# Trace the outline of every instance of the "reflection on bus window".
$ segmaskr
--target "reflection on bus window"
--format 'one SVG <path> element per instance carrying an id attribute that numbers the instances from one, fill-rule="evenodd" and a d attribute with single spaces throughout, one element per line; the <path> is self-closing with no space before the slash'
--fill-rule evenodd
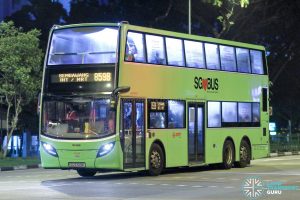
<path id="1" fill-rule="evenodd" d="M 237 122 L 237 103 L 235 102 L 222 102 L 222 121 L 225 122 Z"/>
<path id="2" fill-rule="evenodd" d="M 260 104 L 258 103 L 252 103 L 252 110 L 253 122 L 260 122 Z"/>
<path id="3" fill-rule="evenodd" d="M 102 27 L 80 27 L 76 28 L 73 28 L 57 30 L 53 31 L 52 39 L 49 52 L 49 56 L 48 65 L 59 65 L 82 64 L 89 64 L 114 63 L 116 60 L 116 55 L 117 43 L 118 31 L 116 28 Z"/>
<path id="4" fill-rule="evenodd" d="M 171 65 L 179 66 L 183 66 L 185 65 L 184 60 L 184 54 L 183 49 L 182 40 L 173 38 L 168 38 L 167 36 L 166 40 L 167 56 L 168 64 Z"/>
<path id="5" fill-rule="evenodd" d="M 160 36 L 148 35 L 147 33 L 146 37 L 147 55 L 148 61 L 149 63 L 158 64 L 166 64 L 165 54 L 164 43 L 164 38 Z"/>
<path id="6" fill-rule="evenodd" d="M 123 111 L 124 125 L 123 125 L 125 130 L 132 130 L 132 122 L 131 124 L 132 118 L 132 103 L 128 102 L 129 103 L 124 103 L 123 106 Z"/>
<path id="7" fill-rule="evenodd" d="M 250 64 L 249 54 L 249 50 L 247 49 L 240 48 L 236 48 L 236 53 L 237 61 L 238 71 L 241 72 L 247 73 L 251 73 Z"/>
<path id="8" fill-rule="evenodd" d="M 150 112 L 150 128 L 163 128 L 167 127 L 165 126 L 166 122 L 166 116 L 165 112 Z"/>
<path id="9" fill-rule="evenodd" d="M 218 45 L 214 44 L 205 43 L 206 60 L 207 65 L 207 69 L 214 69 L 218 70 L 220 69 L 219 54 L 218 49 Z"/>
<path id="10" fill-rule="evenodd" d="M 168 128 L 183 128 L 184 126 L 184 110 L 185 106 L 184 105 L 184 101 L 179 101 L 169 100 L 168 103 Z"/>
<path id="11" fill-rule="evenodd" d="M 236 67 L 235 52 L 234 48 L 232 47 L 220 45 L 220 49 L 221 65 L 222 70 L 229 71 L 236 71 Z"/>
<path id="12" fill-rule="evenodd" d="M 139 33 L 132 32 L 128 32 L 127 39 L 126 47 L 125 58 L 126 61 L 141 62 L 145 62 L 145 52 L 143 42 L 144 38 L 143 34 Z"/>
<path id="13" fill-rule="evenodd" d="M 260 74 L 264 74 L 263 68 L 263 64 L 262 53 L 261 51 L 250 50 L 251 60 L 252 73 Z"/>
<path id="14" fill-rule="evenodd" d="M 220 102 L 208 102 L 208 127 L 220 127 L 221 125 L 221 109 Z"/>
<path id="15" fill-rule="evenodd" d="M 202 42 L 198 42 L 185 40 L 184 43 L 185 47 L 186 63 L 187 67 L 205 68 L 204 58 L 203 49 L 203 44 Z"/>
<path id="16" fill-rule="evenodd" d="M 252 122 L 251 113 L 252 113 L 251 108 L 251 103 L 238 103 L 238 114 L 239 122 Z"/>

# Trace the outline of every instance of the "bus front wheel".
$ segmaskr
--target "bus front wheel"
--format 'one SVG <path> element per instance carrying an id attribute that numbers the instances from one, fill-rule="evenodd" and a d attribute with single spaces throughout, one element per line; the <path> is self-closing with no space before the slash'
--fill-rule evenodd
<path id="1" fill-rule="evenodd" d="M 96 173 L 96 171 L 95 170 L 87 169 L 78 169 L 77 172 L 81 177 L 91 177 L 95 175 Z"/>
<path id="2" fill-rule="evenodd" d="M 162 173 L 162 172 L 164 168 L 164 154 L 162 149 L 161 146 L 155 143 L 153 143 L 151 149 L 150 148 L 149 161 L 149 174 L 152 176 L 157 176 Z"/>
<path id="3" fill-rule="evenodd" d="M 224 169 L 228 169 L 232 168 L 234 161 L 235 154 L 234 153 L 234 146 L 232 142 L 233 141 L 227 140 L 226 140 L 223 147 L 223 161 L 222 166 Z"/>
<path id="4" fill-rule="evenodd" d="M 241 161 L 237 162 L 237 167 L 243 168 L 247 166 L 249 163 L 250 165 L 251 155 L 251 151 L 250 146 L 248 142 L 244 140 L 241 141 L 240 150 L 240 160 Z"/>

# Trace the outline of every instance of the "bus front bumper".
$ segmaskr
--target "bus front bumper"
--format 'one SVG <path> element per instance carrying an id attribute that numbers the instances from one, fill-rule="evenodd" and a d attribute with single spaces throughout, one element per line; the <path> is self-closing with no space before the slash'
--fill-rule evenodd
<path id="1" fill-rule="evenodd" d="M 112 149 L 107 153 L 103 155 L 99 156 L 99 148 L 104 145 L 113 140 L 109 141 L 101 141 L 99 146 L 99 141 L 96 145 L 97 149 L 93 148 L 91 149 L 69 148 L 59 149 L 60 146 L 69 146 L 67 145 L 62 145 L 63 141 L 59 141 L 58 143 L 51 141 L 43 141 L 51 144 L 56 150 L 56 155 L 50 155 L 45 148 L 43 148 L 41 144 L 40 151 L 42 168 L 68 169 L 77 169 L 81 168 L 96 169 L 106 169 L 123 170 L 123 164 L 122 160 L 123 160 L 121 147 L 119 142 L 115 141 Z"/>

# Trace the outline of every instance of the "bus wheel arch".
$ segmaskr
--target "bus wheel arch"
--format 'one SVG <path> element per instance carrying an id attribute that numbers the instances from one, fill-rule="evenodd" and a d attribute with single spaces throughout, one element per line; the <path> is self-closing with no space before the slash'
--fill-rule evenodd
<path id="1" fill-rule="evenodd" d="M 238 162 L 236 163 L 237 165 L 237 167 L 243 168 L 247 166 L 250 162 L 252 157 L 252 151 L 250 139 L 246 136 L 244 136 L 241 140 L 239 150 L 240 157 Z"/>
<path id="2" fill-rule="evenodd" d="M 222 157 L 222 166 L 224 169 L 228 169 L 232 168 L 232 167 L 234 163 L 236 158 L 235 157 L 235 144 L 232 138 L 231 137 L 227 137 L 224 142 L 223 144 Z"/>
<path id="3" fill-rule="evenodd" d="M 149 174 L 153 176 L 157 176 L 157 175 L 161 174 L 166 165 L 165 163 L 166 163 L 165 149 L 163 143 L 159 140 L 155 140 L 151 145 L 149 152 Z"/>

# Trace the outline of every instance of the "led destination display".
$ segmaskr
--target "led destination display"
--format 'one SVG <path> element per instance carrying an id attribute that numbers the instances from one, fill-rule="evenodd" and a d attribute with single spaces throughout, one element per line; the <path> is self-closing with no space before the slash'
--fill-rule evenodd
<path id="1" fill-rule="evenodd" d="M 100 72 L 98 73 L 66 73 L 52 74 L 51 77 L 51 83 L 74 83 L 93 82 L 111 82 L 112 80 L 112 73 L 110 72 Z"/>

